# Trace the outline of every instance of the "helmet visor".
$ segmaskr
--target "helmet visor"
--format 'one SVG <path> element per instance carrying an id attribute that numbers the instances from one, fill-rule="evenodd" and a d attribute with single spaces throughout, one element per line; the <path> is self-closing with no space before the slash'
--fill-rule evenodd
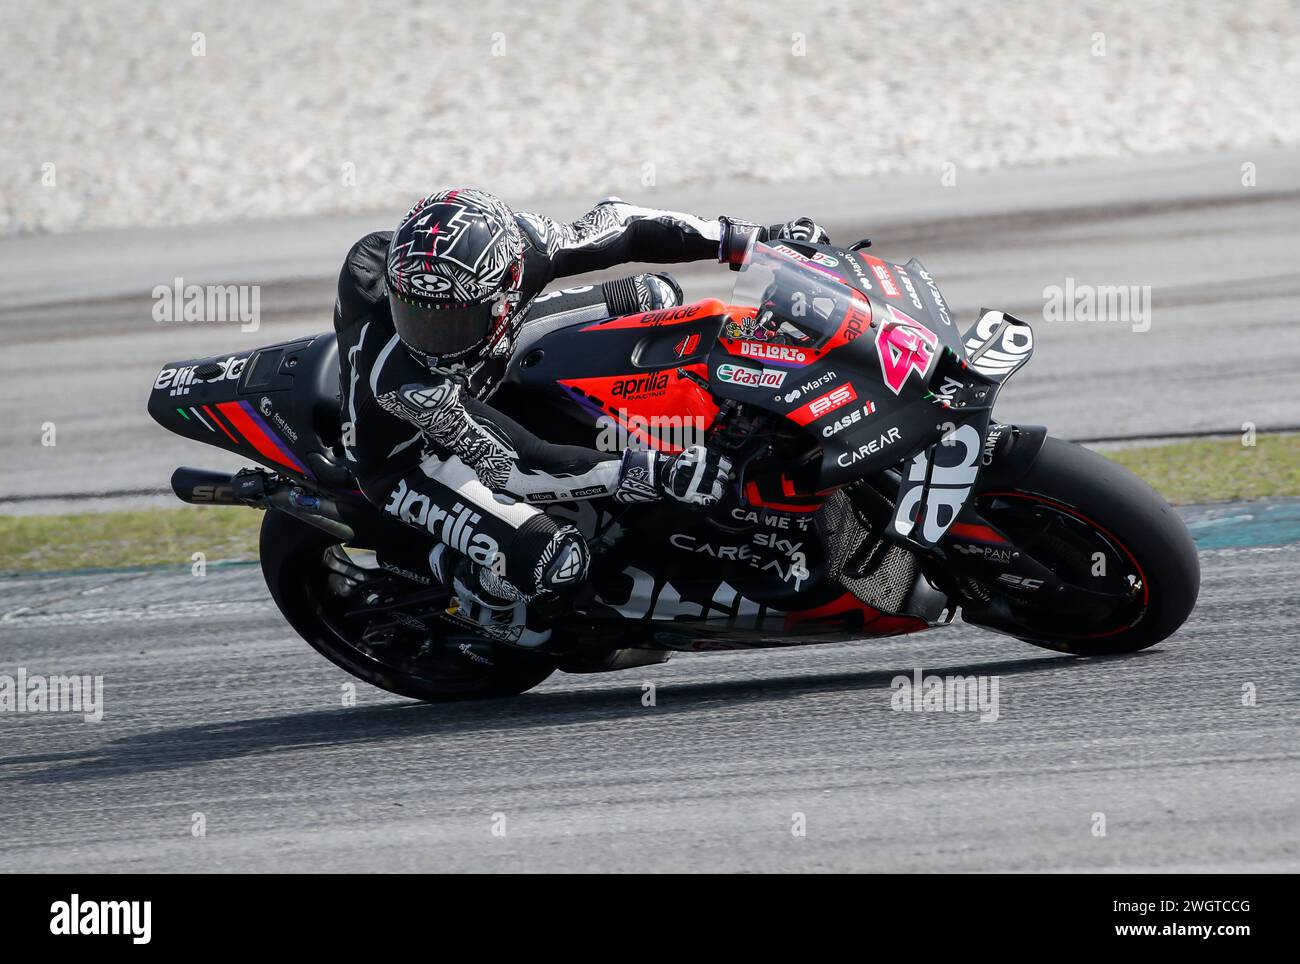
<path id="1" fill-rule="evenodd" d="M 428 356 L 454 356 L 470 350 L 483 342 L 498 322 L 495 301 L 480 305 L 432 307 L 425 303 L 402 297 L 390 290 L 389 301 L 397 334 L 406 345 Z"/>

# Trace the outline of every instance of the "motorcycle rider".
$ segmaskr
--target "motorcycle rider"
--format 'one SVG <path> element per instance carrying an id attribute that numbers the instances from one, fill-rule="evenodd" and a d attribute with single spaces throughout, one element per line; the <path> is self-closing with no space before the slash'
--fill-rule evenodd
<path id="1" fill-rule="evenodd" d="M 437 539 L 428 561 L 434 580 L 453 587 L 461 614 L 489 637 L 527 646 L 545 643 L 550 631 L 527 626 L 528 601 L 575 588 L 585 580 L 590 559 L 586 542 L 573 526 L 559 524 L 531 503 L 611 497 L 620 502 L 645 502 L 668 498 L 703 507 L 721 498 L 732 468 L 726 458 L 699 445 L 672 456 L 642 449 L 610 453 L 544 441 L 486 403 L 506 370 L 522 322 L 552 280 L 628 262 L 675 263 L 715 257 L 737 268 L 750 237 L 826 242 L 826 233 L 807 217 L 769 228 L 730 218 L 707 219 L 635 206 L 613 197 L 604 200 L 569 225 L 538 214 L 511 211 L 500 199 L 481 190 L 463 189 L 432 193 L 413 205 L 393 232 L 374 232 L 360 239 L 348 253 L 340 275 L 334 321 L 339 343 L 345 452 L 350 468 L 367 498 L 397 518 Z M 670 276 L 643 274 L 541 298 L 546 314 L 591 320 L 682 304 L 682 290 Z"/>

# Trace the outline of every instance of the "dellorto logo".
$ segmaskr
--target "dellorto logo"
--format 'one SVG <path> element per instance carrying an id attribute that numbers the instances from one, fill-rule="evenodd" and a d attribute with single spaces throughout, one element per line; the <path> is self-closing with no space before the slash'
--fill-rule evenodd
<path id="1" fill-rule="evenodd" d="M 808 355 L 806 351 L 789 345 L 779 345 L 762 342 L 742 341 L 740 345 L 740 355 L 767 361 L 780 362 L 790 362 L 802 364 L 808 360 Z"/>

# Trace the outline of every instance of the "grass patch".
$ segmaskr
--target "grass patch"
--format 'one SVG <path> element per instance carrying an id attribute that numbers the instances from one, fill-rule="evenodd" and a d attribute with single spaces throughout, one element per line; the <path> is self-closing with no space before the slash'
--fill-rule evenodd
<path id="1" fill-rule="evenodd" d="M 256 560 L 258 535 L 263 513 L 249 508 L 213 506 L 205 507 L 184 507 L 147 511 L 116 511 L 61 515 L 0 516 L 0 572 L 22 572 L 159 565 L 190 565 L 192 553 L 204 552 L 208 563 L 224 560 Z"/>
<path id="2" fill-rule="evenodd" d="M 1244 446 L 1239 439 L 1201 440 L 1146 447 L 1111 450 L 1100 453 L 1134 471 L 1173 505 L 1220 502 L 1271 497 L 1300 496 L 1300 435 L 1257 436 L 1255 446 Z"/>
<path id="3" fill-rule="evenodd" d="M 23 572 L 160 565 L 189 566 L 193 552 L 204 551 L 209 563 L 224 560 L 255 560 L 262 512 L 243 507 L 184 507 L 157 510 L 108 512 L 47 516 L 0 516 L 0 572 Z M 1173 504 L 1192 504 L 1283 496 L 1300 496 L 1300 435 L 1260 436 L 1255 447 L 1245 447 L 1237 439 L 1200 441 L 1107 451 L 1102 454 L 1137 473 Z"/>

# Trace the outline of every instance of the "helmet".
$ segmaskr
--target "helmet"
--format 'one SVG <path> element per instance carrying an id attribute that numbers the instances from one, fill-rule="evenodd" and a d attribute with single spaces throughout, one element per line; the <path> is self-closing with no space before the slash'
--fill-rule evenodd
<path id="1" fill-rule="evenodd" d="M 452 190 L 427 195 L 407 212 L 392 236 L 384 269 L 389 302 L 397 334 L 410 352 L 430 366 L 450 367 L 473 366 L 488 356 L 508 356 L 513 347 L 520 298 L 525 240 L 512 212 L 498 197 L 478 190 Z"/>

